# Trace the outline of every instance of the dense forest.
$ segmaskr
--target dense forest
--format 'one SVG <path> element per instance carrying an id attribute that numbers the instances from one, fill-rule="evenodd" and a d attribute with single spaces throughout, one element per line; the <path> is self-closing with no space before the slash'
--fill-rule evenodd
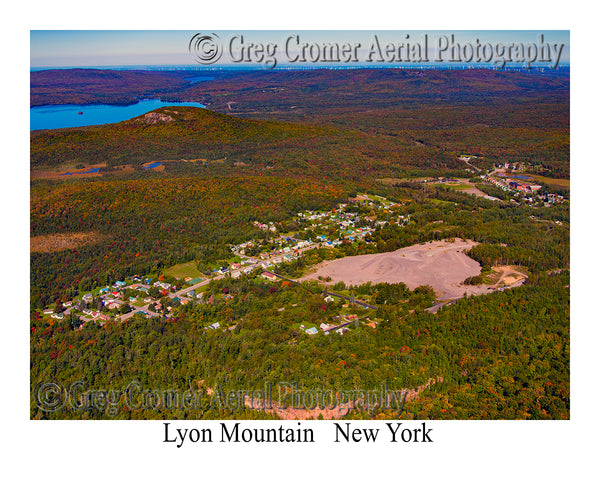
<path id="1" fill-rule="evenodd" d="M 158 95 L 179 90 L 189 86 L 189 82 L 184 79 L 190 74 L 178 72 L 118 71 L 80 68 L 76 69 L 41 70 L 30 73 L 30 106 L 74 104 L 102 104 L 123 105 L 137 103 L 140 97 Z"/>
<path id="2" fill-rule="evenodd" d="M 322 297 L 293 284 L 266 285 L 240 279 L 219 288 L 233 298 L 184 310 L 173 320 L 141 319 L 107 323 L 103 328 L 91 322 L 80 331 L 68 319 L 50 324 L 33 320 L 31 338 L 32 386 L 48 377 L 67 388 L 74 381 L 82 382 L 81 392 L 111 388 L 119 392 L 110 403 L 79 398 L 80 407 L 51 413 L 40 410 L 32 399 L 32 418 L 268 418 L 261 410 L 228 407 L 215 402 L 207 392 L 220 388 L 226 391 L 261 389 L 265 383 L 294 382 L 309 390 L 379 389 L 384 382 L 389 389 L 415 388 L 433 378 L 444 379 L 407 404 L 401 418 L 554 419 L 569 418 L 569 300 L 568 275 L 538 277 L 537 283 L 487 296 L 466 298 L 433 314 L 423 312 L 415 302 L 419 292 L 404 291 L 415 313 L 389 306 L 375 313 L 380 318 L 377 330 L 364 326 L 339 335 L 309 337 L 296 327 L 298 322 L 317 322 L 328 317 Z M 203 400 L 191 410 L 180 408 L 131 408 L 124 392 L 131 383 L 146 391 L 193 391 Z M 351 410 L 349 418 L 398 418 L 394 410 L 377 409 L 369 412 Z M 218 320 L 234 329 L 213 331 L 204 327 Z M 281 307 L 293 303 L 298 307 L 279 313 Z"/>
<path id="3" fill-rule="evenodd" d="M 209 108 L 166 107 L 130 120 L 110 125 L 31 132 L 31 389 L 50 381 L 66 386 L 81 380 L 89 390 L 120 389 L 116 412 L 96 403 L 50 413 L 39 409 L 32 395 L 31 418 L 273 418 L 268 412 L 212 406 L 215 389 L 260 389 L 264 383 L 296 382 L 306 388 L 331 390 L 426 387 L 406 404 L 400 418 L 569 419 L 569 314 L 570 214 L 568 196 L 563 203 L 529 205 L 486 183 L 480 189 L 499 198 L 495 201 L 436 184 L 413 181 L 425 177 L 474 178 L 497 163 L 521 162 L 538 175 L 569 179 L 569 79 L 562 76 L 488 71 L 346 71 L 217 73 L 212 81 L 190 83 L 184 73 L 82 71 L 69 73 L 32 72 L 31 105 L 54 103 L 129 103 L 140 97 L 200 101 Z M 180 304 L 154 290 L 151 295 L 173 314 L 145 318 L 135 315 L 125 321 L 85 322 L 76 313 L 54 320 L 40 314 L 42 310 L 135 275 L 157 278 L 169 267 L 188 261 L 202 271 L 231 257 L 231 245 L 271 236 L 254 222 L 272 222 L 278 233 L 307 238 L 297 214 L 303 211 L 330 211 L 344 201 L 348 212 L 360 214 L 359 226 L 373 226 L 368 235 L 330 248 L 313 249 L 300 259 L 277 267 L 276 272 L 295 279 L 317 262 L 345 256 L 389 252 L 425 241 L 461 238 L 479 243 L 466 253 L 489 273 L 494 266 L 513 265 L 527 273 L 524 286 L 455 301 L 432 314 L 435 295 L 429 286 L 408 289 L 403 283 L 334 287 L 348 295 L 369 299 L 374 308 L 367 311 L 352 302 L 326 302 L 322 284 L 262 280 L 258 273 L 212 281 L 205 288 L 203 301 Z M 133 382 L 149 389 L 191 390 L 202 395 L 196 409 L 130 408 L 123 403 L 123 389 Z M 344 335 L 306 335 L 299 324 L 318 325 L 350 313 L 374 322 L 351 325 Z M 382 196 L 398 204 L 393 213 L 354 201 L 359 191 Z M 44 172 L 61 172 L 74 166 L 103 165 L 98 176 L 43 177 Z M 398 418 L 398 411 L 351 411 L 353 418 Z M 60 247 L 59 237 L 86 238 L 76 246 Z M 160 171 L 142 169 L 143 163 L 165 162 Z M 475 155 L 469 167 L 458 158 L 463 154 Z M 329 235 L 325 228 L 309 234 Z"/>
<path id="4" fill-rule="evenodd" d="M 280 115 L 292 112 L 298 116 L 323 114 L 330 112 L 338 115 L 352 111 L 387 108 L 391 105 L 418 106 L 439 102 L 456 105 L 466 103 L 505 102 L 508 98 L 523 100 L 564 98 L 569 92 L 569 72 L 555 71 L 531 73 L 484 69 L 453 70 L 364 69 L 271 70 L 208 72 L 178 71 L 135 71 L 82 69 L 33 71 L 30 75 L 30 105 L 98 103 L 120 104 L 126 101 L 133 104 L 138 98 L 149 95 L 168 101 L 193 101 L 202 103 L 221 113 L 270 114 Z M 207 81 L 194 82 L 193 78 L 201 76 Z"/>
<path id="5" fill-rule="evenodd" d="M 147 274 L 161 271 L 165 266 L 188 261 L 214 262 L 230 256 L 229 245 L 248 240 L 260 233 L 252 224 L 254 220 L 282 222 L 301 210 L 330 207 L 345 197 L 343 188 L 324 184 L 316 180 L 286 179 L 271 177 L 252 177 L 232 178 L 218 176 L 212 177 L 121 179 L 110 181 L 73 182 L 59 186 L 49 184 L 31 189 L 31 235 L 36 237 L 61 232 L 94 232 L 99 242 L 79 248 L 54 252 L 36 252 L 31 254 L 32 304 L 37 306 L 74 295 L 80 287 L 107 284 L 135 274 Z"/>

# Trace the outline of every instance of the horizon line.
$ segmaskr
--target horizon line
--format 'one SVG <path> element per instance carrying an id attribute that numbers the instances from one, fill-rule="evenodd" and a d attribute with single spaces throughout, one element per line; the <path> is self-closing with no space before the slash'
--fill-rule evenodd
<path id="1" fill-rule="evenodd" d="M 116 69 L 163 68 L 213 71 L 226 69 L 270 71 L 280 70 L 339 69 L 432 69 L 440 68 L 449 69 L 486 69 L 502 71 L 506 69 L 533 70 L 544 70 L 555 71 L 566 68 L 570 68 L 570 62 L 560 62 L 555 69 L 544 64 L 527 66 L 522 63 L 506 63 L 502 68 L 489 63 L 441 62 L 394 64 L 376 64 L 363 62 L 349 65 L 313 65 L 283 64 L 273 68 L 267 68 L 261 64 L 249 65 L 241 65 L 236 63 L 213 65 L 167 64 L 133 64 L 113 65 L 109 64 L 103 65 L 76 65 L 30 66 L 30 71 L 70 69 Z"/>

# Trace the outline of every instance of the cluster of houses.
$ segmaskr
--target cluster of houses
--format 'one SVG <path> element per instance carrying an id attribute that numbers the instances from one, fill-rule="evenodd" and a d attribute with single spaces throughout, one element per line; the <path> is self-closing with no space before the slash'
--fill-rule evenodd
<path id="1" fill-rule="evenodd" d="M 540 185 L 528 184 L 523 184 L 516 181 L 509 181 L 509 186 L 513 189 L 519 191 L 519 192 L 530 193 L 538 191 L 541 187 Z"/>
<path id="2" fill-rule="evenodd" d="M 481 178 L 485 181 L 503 190 L 521 194 L 520 201 L 531 204 L 535 203 L 537 201 L 543 202 L 544 206 L 548 207 L 554 204 L 561 203 L 564 199 L 563 195 L 548 193 L 540 194 L 541 185 L 534 184 L 530 182 L 525 183 L 514 177 L 496 178 L 490 175 L 482 175 Z M 502 172 L 498 175 L 504 175 Z M 513 198 L 511 201 L 516 202 Z"/>
<path id="3" fill-rule="evenodd" d="M 564 199 L 563 195 L 549 193 L 542 196 L 541 197 L 542 201 L 544 202 L 545 206 L 549 206 L 557 203 L 561 203 Z"/>
<path id="4" fill-rule="evenodd" d="M 240 262 L 233 263 L 226 267 L 224 266 L 217 269 L 212 272 L 218 275 L 223 275 L 230 274 L 232 278 L 237 278 L 243 274 L 248 274 L 252 272 L 255 268 L 260 268 L 259 261 L 249 259 L 245 259 Z"/>
<path id="5" fill-rule="evenodd" d="M 298 240 L 292 237 L 281 237 L 272 241 L 263 247 L 266 249 L 255 256 L 260 260 L 267 260 L 276 256 L 289 255 L 287 260 L 291 260 L 295 255 L 299 253 L 299 250 L 314 245 L 310 240 Z M 247 255 L 247 249 L 255 245 L 255 243 L 251 241 L 231 246 L 231 251 L 237 255 Z M 229 266 L 234 269 L 239 268 L 245 265 L 253 265 L 259 262 L 257 259 L 247 258 L 242 260 L 239 264 L 235 263 Z"/>
<path id="6" fill-rule="evenodd" d="M 264 231 L 269 231 L 274 233 L 278 230 L 277 229 L 273 222 L 270 222 L 267 224 L 256 221 L 254 221 L 253 224 L 255 227 L 259 228 Z"/>
<path id="7" fill-rule="evenodd" d="M 377 216 L 365 216 L 361 217 L 358 213 L 347 211 L 348 204 L 342 203 L 331 211 L 318 213 L 310 211 L 297 213 L 299 218 L 311 223 L 303 229 L 308 232 L 312 231 L 320 227 L 332 227 L 337 229 L 336 238 L 329 239 L 324 235 L 317 235 L 314 240 L 325 246 L 334 247 L 343 243 L 342 238 L 353 241 L 362 239 L 373 231 L 378 226 L 383 226 L 389 223 L 396 223 L 404 225 L 409 222 L 410 216 L 399 215 L 392 220 L 377 220 Z M 387 214 L 391 214 L 394 207 L 400 207 L 397 203 L 389 201 L 383 197 L 377 197 L 379 201 L 375 202 L 365 195 L 358 195 L 348 201 L 354 204 L 363 204 L 375 210 L 379 210 Z M 357 226 L 359 221 L 364 221 L 369 222 L 367 226 Z"/>
<path id="8" fill-rule="evenodd" d="M 313 230 L 319 226 L 338 227 L 339 233 L 330 239 L 324 234 L 314 235 L 314 239 L 300 239 L 282 236 L 272 241 L 255 257 L 245 256 L 246 249 L 256 245 L 255 240 L 231 246 L 233 253 L 242 257 L 238 261 L 214 270 L 217 275 L 230 275 L 235 278 L 259 268 L 263 269 L 284 262 L 290 262 L 302 255 L 303 250 L 322 246 L 333 247 L 343 244 L 343 239 L 352 241 L 363 238 L 374 230 L 375 226 L 389 223 L 346 210 L 349 204 L 341 203 L 333 211 L 321 212 L 306 211 L 298 213 L 299 219 L 310 224 L 304 230 Z M 106 322 L 120 312 L 125 305 L 136 310 L 143 309 L 147 315 L 156 315 L 156 311 L 172 310 L 171 306 L 165 307 L 149 295 L 150 289 L 154 287 L 164 296 L 176 292 L 176 287 L 165 281 L 155 281 L 135 275 L 127 282 L 118 280 L 112 285 L 101 288 L 97 294 L 86 293 L 78 300 L 65 302 L 60 309 L 46 309 L 43 313 L 59 320 L 64 319 L 74 308 L 84 322 L 95 321 Z M 386 213 L 398 205 L 382 197 L 373 198 L 365 195 L 359 195 L 348 200 L 353 204 L 365 204 L 373 210 L 383 209 Z M 170 299 L 177 304 L 184 304 L 201 297 L 192 290 L 187 294 Z M 256 227 L 266 231 L 276 232 L 276 226 L 272 223 L 253 222 Z M 279 277 L 265 270 L 260 277 L 269 281 L 277 281 Z M 398 222 L 407 222 L 411 216 L 398 215 Z M 185 281 L 193 285 L 200 280 L 187 277 Z M 325 296 L 325 303 L 334 302 L 333 296 Z M 365 226 L 365 222 L 358 226 L 359 220 L 366 220 L 370 226 Z M 134 296 L 130 293 L 126 295 L 125 291 L 140 293 Z M 211 329 L 219 328 L 218 324 L 212 324 Z M 337 329 L 338 333 L 343 333 L 344 329 Z M 106 309 L 115 311 L 112 315 Z M 312 334 L 312 330 L 308 328 L 307 333 Z M 133 308 L 133 304 L 139 305 Z"/>
<path id="9" fill-rule="evenodd" d="M 111 318 L 109 314 L 101 312 L 99 309 L 92 308 L 91 304 L 94 299 L 93 295 L 90 293 L 85 293 L 79 301 L 69 301 L 62 303 L 62 308 L 65 309 L 61 312 L 57 312 L 56 309 L 45 309 L 42 313 L 50 316 L 51 319 L 62 320 L 74 310 L 76 310 L 81 313 L 80 318 L 84 323 L 91 321 L 98 321 L 102 325 Z M 102 305 L 107 305 L 109 309 L 118 308 L 114 304 L 114 298 L 109 298 L 111 299 L 102 300 Z"/>
<path id="10" fill-rule="evenodd" d="M 505 182 L 495 178 L 495 177 L 485 175 L 481 175 L 480 178 L 487 183 L 491 184 L 503 190 L 504 191 L 509 191 L 510 189 L 509 185 L 505 183 Z"/>
<path id="11" fill-rule="evenodd" d="M 332 332 L 339 333 L 337 334 L 342 335 L 349 330 L 349 325 L 353 324 L 358 327 L 358 316 L 355 314 L 351 314 L 349 315 L 343 315 L 339 317 L 335 317 L 334 320 L 336 319 L 340 321 L 340 324 L 334 325 L 322 322 L 319 326 L 319 328 L 323 333 L 324 335 L 328 335 Z M 306 328 L 305 325 L 301 324 L 300 329 L 309 335 L 315 335 L 320 332 L 316 327 Z M 374 325 L 373 323 L 368 325 L 370 326 Z"/>
<path id="12" fill-rule="evenodd" d="M 491 184 L 505 191 L 512 191 L 521 193 L 526 194 L 531 194 L 536 192 L 541 189 L 541 185 L 536 185 L 536 184 L 520 182 L 511 177 L 503 178 L 497 178 L 493 176 L 489 175 L 481 175 L 480 177 L 486 182 Z"/>
<path id="13" fill-rule="evenodd" d="M 346 211 L 348 204 L 342 203 L 332 210 L 324 212 L 305 211 L 297 213 L 300 223 L 309 223 L 303 229 L 307 234 L 301 236 L 307 236 L 320 227 L 335 228 L 337 232 L 330 238 L 323 234 L 313 234 L 312 238 L 305 239 L 288 236 L 281 236 L 262 245 L 259 253 L 255 253 L 253 257 L 248 256 L 249 249 L 257 246 L 256 240 L 230 246 L 233 254 L 245 257 L 240 261 L 218 269 L 213 272 L 221 275 L 230 274 L 234 279 L 245 273 L 250 273 L 253 269 L 261 267 L 266 268 L 285 262 L 290 262 L 299 257 L 304 249 L 324 246 L 332 248 L 340 245 L 345 241 L 353 241 L 363 239 L 378 226 L 386 225 L 389 221 L 366 216 L 362 217 L 358 213 Z M 367 196 L 359 195 L 348 200 L 352 203 L 364 204 L 376 210 L 381 208 L 386 213 L 390 213 L 390 209 L 399 205 L 379 196 L 377 203 Z M 271 222 L 267 224 L 255 221 L 253 225 L 263 230 L 276 231 L 275 225 Z M 410 220 L 410 216 L 399 215 L 391 221 L 406 225 Z M 370 223 L 366 227 L 363 222 L 362 226 L 356 225 L 361 219 Z"/>
<path id="14" fill-rule="evenodd" d="M 324 335 L 329 335 L 330 331 L 334 331 L 340 335 L 342 335 L 350 329 L 346 326 L 339 328 L 337 326 L 333 326 L 322 322 L 319 328 L 323 331 Z M 316 327 L 312 327 L 307 329 L 304 325 L 301 325 L 300 328 L 302 330 L 307 334 L 313 336 L 311 335 L 315 335 L 320 332 Z"/>
<path id="15" fill-rule="evenodd" d="M 134 283 L 129 285 L 124 281 L 117 281 L 112 285 L 107 286 L 100 288 L 96 296 L 91 293 L 84 293 L 79 300 L 74 300 L 62 303 L 63 312 L 55 312 L 56 309 L 47 309 L 42 312 L 45 315 L 50 315 L 52 319 L 62 320 L 73 311 L 77 311 L 81 320 L 85 323 L 91 321 L 98 322 L 102 325 L 111 319 L 111 314 L 100 311 L 105 307 L 111 311 L 119 309 L 124 305 L 127 305 L 138 301 L 140 296 L 130 296 L 126 297 L 125 291 L 126 287 L 130 291 L 138 291 L 145 297 L 143 301 L 147 304 L 155 302 L 153 298 L 147 295 L 151 286 L 156 287 L 164 295 L 169 293 L 175 291 L 175 287 L 169 283 L 159 281 L 152 283 L 149 278 L 142 280 L 139 276 L 135 276 L 131 279 Z M 159 303 L 155 308 L 163 308 Z"/>

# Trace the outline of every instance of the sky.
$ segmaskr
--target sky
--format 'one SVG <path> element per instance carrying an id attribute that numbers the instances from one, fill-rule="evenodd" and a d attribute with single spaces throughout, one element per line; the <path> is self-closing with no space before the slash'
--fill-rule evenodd
<path id="1" fill-rule="evenodd" d="M 30 64 L 31 68 L 48 67 L 154 65 L 198 65 L 188 48 L 191 38 L 199 31 L 179 30 L 31 30 L 30 35 Z M 290 52 L 298 52 L 297 44 L 348 43 L 360 43 L 359 55 L 362 61 L 367 54 L 375 34 L 384 43 L 423 43 L 424 37 L 428 36 L 428 47 L 432 52 L 443 35 L 448 38 L 454 33 L 456 43 L 476 45 L 477 39 L 482 44 L 539 43 L 540 34 L 544 35 L 545 42 L 565 45 L 560 57 L 561 64 L 568 63 L 570 55 L 569 47 L 570 39 L 569 31 L 560 30 L 466 31 L 413 30 L 383 31 L 372 30 L 350 31 L 316 31 L 297 30 L 277 31 L 243 30 L 239 31 L 202 31 L 202 33 L 217 33 L 223 46 L 224 53 L 220 60 L 221 64 L 231 63 L 231 55 L 240 55 L 240 40 L 239 35 L 243 35 L 247 55 L 249 44 L 274 44 L 279 65 L 289 63 L 284 54 L 285 39 L 293 35 L 299 35 L 299 42 L 291 42 Z M 228 44 L 235 36 L 233 52 L 230 56 Z M 249 63 L 257 63 L 255 55 Z"/>

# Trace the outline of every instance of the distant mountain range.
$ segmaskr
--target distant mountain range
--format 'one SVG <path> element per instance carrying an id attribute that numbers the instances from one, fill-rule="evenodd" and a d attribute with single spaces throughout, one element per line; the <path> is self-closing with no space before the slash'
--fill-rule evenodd
<path id="1" fill-rule="evenodd" d="M 392 69 L 344 69 L 221 71 L 209 73 L 213 80 L 202 82 L 190 82 L 200 73 L 189 71 L 137 71 L 129 70 L 64 69 L 31 72 L 30 106 L 58 104 L 128 104 L 137 102 L 141 98 L 158 98 L 169 101 L 192 101 L 210 105 L 216 111 L 250 114 L 309 109 L 314 113 L 322 113 L 327 109 L 345 110 L 374 108 L 393 105 L 420 105 L 424 102 L 475 101 L 485 102 L 503 100 L 507 97 L 550 95 L 555 98 L 569 94 L 569 77 L 564 75 L 523 73 L 519 71 L 499 71 L 487 69 L 454 70 Z"/>
<path id="2" fill-rule="evenodd" d="M 184 107 L 165 107 L 131 120 L 109 125 L 33 132 L 31 136 L 31 167 L 36 168 L 74 162 L 88 164 L 105 163 L 109 166 L 189 159 L 218 159 L 290 171 L 313 169 L 319 175 L 326 171 L 356 176 L 395 172 L 406 169 L 460 169 L 459 154 L 468 153 L 502 161 L 526 161 L 541 164 L 564 177 L 569 171 L 569 77 L 488 70 L 433 70 L 383 69 L 217 72 L 211 73 L 212 80 L 193 82 L 198 72 L 122 71 L 75 69 L 31 72 L 31 104 L 131 103 L 149 97 L 170 101 L 193 101 L 207 105 L 207 110 Z"/>

